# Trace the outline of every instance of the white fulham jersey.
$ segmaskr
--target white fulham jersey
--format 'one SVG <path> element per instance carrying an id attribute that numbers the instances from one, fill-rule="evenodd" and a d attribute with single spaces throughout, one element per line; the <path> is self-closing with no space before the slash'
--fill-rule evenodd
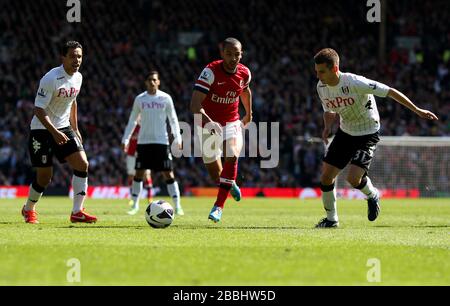
<path id="1" fill-rule="evenodd" d="M 130 138 L 139 118 L 141 127 L 139 133 L 138 140 L 138 144 L 160 144 L 169 145 L 169 140 L 166 125 L 167 118 L 169 122 L 175 142 L 181 144 L 182 140 L 177 116 L 171 96 L 163 91 L 157 90 L 156 95 L 151 95 L 146 91 L 142 93 L 135 98 L 133 106 L 127 126 L 121 143 L 128 145 Z"/>
<path id="2" fill-rule="evenodd" d="M 82 81 L 82 75 L 78 71 L 71 76 L 66 73 L 62 65 L 61 66 L 54 68 L 44 75 L 40 82 L 39 88 L 35 100 L 35 106 L 44 109 L 53 125 L 58 129 L 70 126 L 70 114 L 72 105 L 81 89 Z M 35 115 L 30 124 L 32 130 L 41 129 L 47 129 Z"/>
<path id="3" fill-rule="evenodd" d="M 317 87 L 317 91 L 322 103 L 323 108 L 325 112 L 336 113 L 340 115 L 340 127 L 344 132 L 353 136 L 359 136 L 372 134 L 376 132 L 380 129 L 380 119 L 374 95 L 380 97 L 386 97 L 390 89 L 387 85 L 371 80 L 361 76 L 349 73 L 345 73 L 339 72 L 339 84 L 335 86 L 328 86 L 319 81 Z"/>

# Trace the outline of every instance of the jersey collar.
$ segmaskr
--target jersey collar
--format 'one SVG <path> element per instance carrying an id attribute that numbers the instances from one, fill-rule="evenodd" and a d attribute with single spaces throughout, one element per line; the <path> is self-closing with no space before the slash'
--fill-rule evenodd
<path id="1" fill-rule="evenodd" d="M 68 74 L 65 70 L 63 65 L 61 65 L 60 68 L 66 78 L 68 79 L 72 78 L 75 74 L 71 75 Z"/>
<path id="2" fill-rule="evenodd" d="M 148 90 L 145 91 L 146 95 L 151 96 L 157 96 L 159 92 L 159 89 L 156 89 L 158 90 L 154 93 L 156 94 L 152 94 L 148 92 Z"/>

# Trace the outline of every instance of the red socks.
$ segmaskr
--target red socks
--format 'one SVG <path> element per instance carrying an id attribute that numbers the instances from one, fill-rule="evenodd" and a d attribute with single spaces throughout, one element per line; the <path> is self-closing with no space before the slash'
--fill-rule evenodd
<path id="1" fill-rule="evenodd" d="M 223 208 L 226 200 L 229 194 L 231 187 L 237 176 L 237 161 L 235 162 L 225 162 L 224 165 L 220 178 L 219 184 L 219 188 L 216 203 L 215 201 L 215 206 L 217 206 Z"/>
<path id="2" fill-rule="evenodd" d="M 145 184 L 144 184 L 146 187 L 148 194 L 147 199 L 148 197 L 148 201 L 152 201 L 153 197 L 152 199 L 152 192 L 153 184 L 152 179 L 150 176 L 149 178 L 145 180 Z"/>

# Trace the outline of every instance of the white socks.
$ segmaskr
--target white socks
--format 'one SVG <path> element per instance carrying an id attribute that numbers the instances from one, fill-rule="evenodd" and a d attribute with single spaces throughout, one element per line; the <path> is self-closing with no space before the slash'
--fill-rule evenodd
<path id="1" fill-rule="evenodd" d="M 173 199 L 174 204 L 178 209 L 180 206 L 180 194 L 179 187 L 177 181 L 175 181 L 171 184 L 167 184 L 168 192 L 172 199 Z"/>
<path id="2" fill-rule="evenodd" d="M 330 221 L 338 221 L 337 209 L 336 200 L 336 189 L 334 185 L 327 186 L 321 185 L 322 194 L 322 198 L 323 204 L 327 214 L 327 219 Z M 369 177 L 365 177 L 361 180 L 361 184 L 354 188 L 361 190 L 368 198 L 372 198 L 378 196 L 378 191 L 373 185 Z"/>
<path id="3" fill-rule="evenodd" d="M 131 197 L 133 201 L 133 209 L 138 209 L 139 207 L 139 203 L 140 195 L 143 187 L 143 183 L 144 182 L 140 181 L 133 180 L 131 191 Z"/>
<path id="4" fill-rule="evenodd" d="M 363 179 L 361 185 L 357 187 L 360 187 L 366 180 L 366 182 L 365 186 L 361 188 L 356 188 L 358 189 L 365 194 L 368 198 L 372 198 L 377 196 L 378 195 L 378 191 L 373 185 L 369 177 L 365 177 L 365 179 Z"/>
<path id="5" fill-rule="evenodd" d="M 25 210 L 28 211 L 34 210 L 36 204 L 40 199 L 43 193 L 43 190 L 42 192 L 36 191 L 34 187 L 33 186 L 34 183 L 30 185 L 29 190 L 29 195 L 27 201 L 25 205 Z M 39 187 L 37 186 L 35 187 L 39 189 Z"/>
<path id="6" fill-rule="evenodd" d="M 81 177 L 74 174 L 72 179 L 73 195 L 73 208 L 72 213 L 76 213 L 80 212 L 83 208 L 83 204 L 86 197 L 86 196 L 88 184 L 87 172 L 85 176 L 86 177 Z"/>
<path id="7" fill-rule="evenodd" d="M 323 204 L 327 214 L 327 219 L 330 221 L 338 221 L 337 209 L 336 200 L 336 189 L 333 184 L 332 186 L 322 186 L 322 198 Z M 329 191 L 323 191 L 323 189 L 328 190 L 330 189 L 326 187 L 333 187 L 333 189 Z"/>

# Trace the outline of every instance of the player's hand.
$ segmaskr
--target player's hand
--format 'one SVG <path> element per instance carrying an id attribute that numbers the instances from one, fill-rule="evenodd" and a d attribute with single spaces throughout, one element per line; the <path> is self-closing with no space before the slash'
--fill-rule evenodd
<path id="1" fill-rule="evenodd" d="M 325 144 L 327 145 L 329 141 L 328 140 L 328 136 L 330 135 L 331 131 L 331 129 L 330 128 L 326 128 L 323 130 L 322 137 L 322 138 Z"/>
<path id="2" fill-rule="evenodd" d="M 128 144 L 127 146 L 124 142 L 123 144 L 122 142 L 121 147 L 124 153 L 125 151 L 125 154 L 128 150 Z"/>
<path id="3" fill-rule="evenodd" d="M 243 118 L 242 120 L 243 128 L 246 128 L 249 123 L 252 122 L 252 115 L 250 114 L 246 114 Z"/>
<path id="4" fill-rule="evenodd" d="M 207 123 L 205 126 L 210 133 L 211 135 L 215 134 L 219 136 L 223 135 L 222 134 L 222 127 L 219 123 L 211 121 L 212 122 Z"/>
<path id="5" fill-rule="evenodd" d="M 417 115 L 418 115 L 422 118 L 430 120 L 438 120 L 438 118 L 435 114 L 430 111 L 424 109 L 420 109 L 420 108 L 416 111 Z"/>
<path id="6" fill-rule="evenodd" d="M 183 143 L 178 143 L 178 148 L 181 152 L 183 149 Z"/>
<path id="7" fill-rule="evenodd" d="M 69 140 L 69 138 L 62 132 L 57 130 L 53 135 L 52 135 L 55 141 L 58 145 L 62 145 L 66 144 Z"/>

